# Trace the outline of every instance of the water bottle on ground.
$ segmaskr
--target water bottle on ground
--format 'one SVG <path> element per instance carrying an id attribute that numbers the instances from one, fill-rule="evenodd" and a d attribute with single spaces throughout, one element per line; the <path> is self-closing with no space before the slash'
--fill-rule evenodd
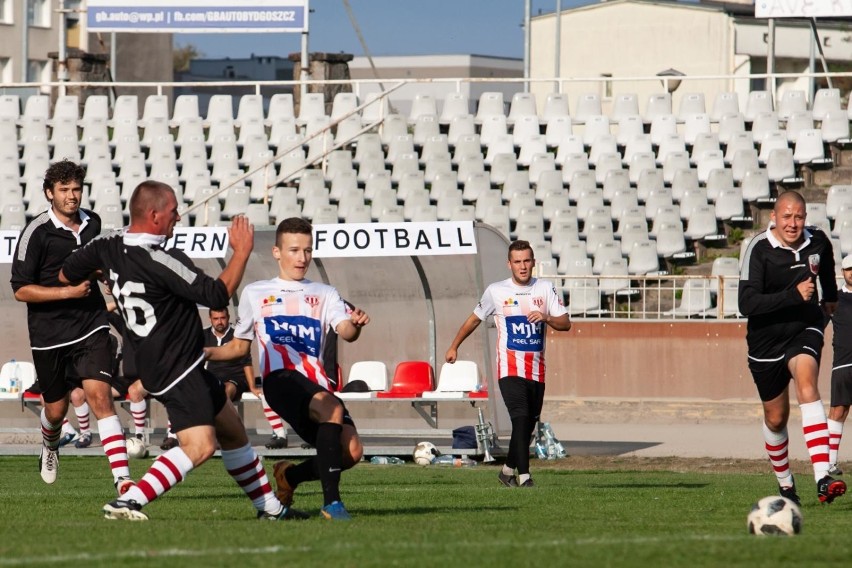
<path id="1" fill-rule="evenodd" d="M 393 456 L 373 456 L 370 460 L 370 464 L 387 465 L 395 465 L 402 464 L 405 462 L 403 460 L 397 457 Z"/>
<path id="2" fill-rule="evenodd" d="M 467 467 L 474 466 L 478 463 L 476 461 L 467 457 L 461 456 L 458 457 L 450 455 L 440 455 L 442 456 L 437 456 L 433 462 L 434 465 L 447 465 L 455 467 Z"/>

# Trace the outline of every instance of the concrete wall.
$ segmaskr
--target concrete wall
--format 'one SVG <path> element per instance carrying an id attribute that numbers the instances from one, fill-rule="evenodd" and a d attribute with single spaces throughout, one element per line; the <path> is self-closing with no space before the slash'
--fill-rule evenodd
<path id="1" fill-rule="evenodd" d="M 747 366 L 746 322 L 609 322 L 577 321 L 569 332 L 549 332 L 547 348 L 547 398 L 592 398 L 596 397 L 666 399 L 693 398 L 720 401 L 731 399 L 757 399 L 756 390 Z M 826 402 L 830 396 L 831 348 L 832 335 L 830 325 L 827 330 L 820 379 L 821 394 Z"/>
<path id="2" fill-rule="evenodd" d="M 607 74 L 617 77 L 652 76 L 668 68 L 674 68 L 688 75 L 722 74 L 731 72 L 733 49 L 732 23 L 729 17 L 722 12 L 694 7 L 615 1 L 562 12 L 560 65 L 562 77 L 596 77 Z M 536 78 L 554 77 L 555 17 L 551 15 L 532 19 L 531 77 Z M 662 85 L 657 80 L 640 83 L 613 83 L 613 95 L 624 93 L 638 93 L 642 112 L 649 94 L 662 92 Z M 730 90 L 725 81 L 701 82 L 684 81 L 673 98 L 675 110 L 681 93 L 703 92 L 711 104 L 716 91 Z M 563 89 L 573 102 L 579 94 L 592 92 L 604 96 L 599 83 L 564 83 Z M 553 90 L 553 86 L 540 84 L 532 88 L 543 102 L 546 93 Z"/>

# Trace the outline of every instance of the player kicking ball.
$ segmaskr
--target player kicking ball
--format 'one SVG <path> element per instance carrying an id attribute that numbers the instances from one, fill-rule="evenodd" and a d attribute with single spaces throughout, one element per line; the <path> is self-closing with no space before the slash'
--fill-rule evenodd
<path id="1" fill-rule="evenodd" d="M 140 521 L 148 519 L 142 508 L 181 482 L 190 472 L 213 456 L 218 442 L 224 467 L 251 501 L 261 520 L 285 520 L 307 516 L 281 504 L 274 494 L 262 464 L 249 442 L 244 426 L 233 405 L 228 401 L 222 383 L 204 368 L 203 333 L 197 306 L 220 307 L 226 305 L 240 283 L 253 246 L 253 228 L 243 216 L 233 217 L 228 239 L 233 253 L 223 272 L 215 280 L 199 270 L 181 250 L 163 248 L 180 218 L 175 192 L 167 185 L 153 181 L 144 181 L 134 190 L 130 203 L 131 222 L 129 227 L 94 240 L 66 260 L 60 274 L 60 281 L 77 282 L 99 269 L 108 278 L 114 299 L 127 327 L 127 337 L 134 349 L 142 386 L 164 406 L 181 445 L 160 455 L 136 486 L 103 507 L 105 518 Z"/>
<path id="2" fill-rule="evenodd" d="M 289 218 L 279 223 L 272 252 L 279 265 L 279 277 L 246 285 L 240 297 L 238 320 L 233 340 L 223 346 L 205 349 L 211 361 L 238 359 L 249 354 L 252 339 L 257 338 L 264 394 L 270 407 L 289 424 L 302 439 L 316 448 L 317 455 L 297 465 L 284 460 L 275 464 L 274 469 L 278 497 L 286 507 L 292 503 L 294 490 L 303 482 L 320 480 L 325 501 L 320 514 L 328 520 L 347 520 L 351 518 L 340 497 L 339 486 L 342 471 L 352 467 L 362 458 L 363 448 L 353 421 L 343 403 L 331 393 L 329 376 L 321 360 L 327 329 L 334 329 L 341 338 L 350 342 L 357 340 L 363 326 L 370 322 L 368 315 L 359 309 L 348 310 L 336 288 L 304 278 L 312 260 L 312 225 L 301 218 Z"/>

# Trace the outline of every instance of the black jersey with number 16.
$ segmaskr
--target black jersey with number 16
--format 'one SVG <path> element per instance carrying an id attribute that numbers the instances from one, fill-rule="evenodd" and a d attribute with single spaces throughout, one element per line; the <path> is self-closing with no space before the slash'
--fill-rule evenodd
<path id="1" fill-rule="evenodd" d="M 164 237 L 149 234 L 115 231 L 94 240 L 71 255 L 63 265 L 63 273 L 71 282 L 83 278 L 94 269 L 102 269 L 109 280 L 112 293 L 127 326 L 127 337 L 135 349 L 139 375 L 145 388 L 154 395 L 162 394 L 176 384 L 193 368 L 203 362 L 203 329 L 196 305 L 220 307 L 228 303 L 227 289 L 222 281 L 210 277 L 194 265 L 182 251 L 175 249 L 163 250 Z"/>

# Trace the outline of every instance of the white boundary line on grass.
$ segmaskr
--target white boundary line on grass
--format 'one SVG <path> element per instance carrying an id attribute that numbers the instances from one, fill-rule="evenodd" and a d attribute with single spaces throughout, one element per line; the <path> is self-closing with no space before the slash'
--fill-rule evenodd
<path id="1" fill-rule="evenodd" d="M 58 556 L 29 557 L 25 558 L 0 558 L 0 566 L 23 566 L 37 564 L 100 561 L 114 561 L 133 558 L 146 558 L 191 557 L 275 554 L 287 552 L 310 552 L 314 547 L 300 546 L 277 546 L 250 548 L 246 547 L 211 549 L 178 549 L 172 548 L 160 550 L 154 549 L 93 554 L 83 553 Z M 543 546 L 562 547 L 569 545 L 581 546 L 592 545 L 643 544 L 662 542 L 673 543 L 672 535 L 659 536 L 661 537 L 605 538 L 554 539 L 529 543 L 492 542 L 489 546 L 493 547 L 503 545 L 515 547 L 519 545 L 539 548 Z M 685 535 L 674 540 L 689 541 L 732 541 L 747 536 L 744 530 L 741 536 L 725 535 Z M 402 548 L 419 548 L 423 545 L 407 542 L 394 545 Z M 471 546 L 482 543 L 478 542 L 458 543 L 459 546 Z"/>

